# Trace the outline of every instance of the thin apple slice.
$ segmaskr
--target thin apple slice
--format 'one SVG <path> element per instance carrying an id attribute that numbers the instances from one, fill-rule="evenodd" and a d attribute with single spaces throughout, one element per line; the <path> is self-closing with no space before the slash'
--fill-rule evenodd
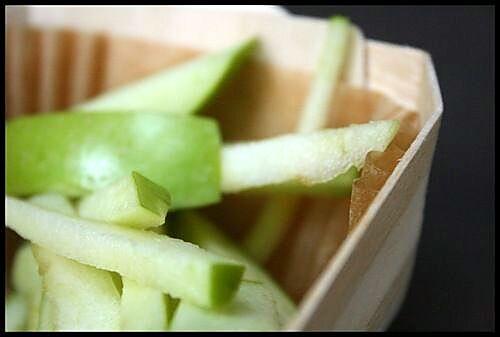
<path id="1" fill-rule="evenodd" d="M 76 212 L 71 202 L 65 197 L 59 194 L 53 193 L 47 193 L 43 194 L 38 194 L 33 196 L 28 199 L 28 201 L 38 206 L 45 208 L 49 210 L 60 212 L 67 215 L 76 215 Z"/>
<path id="2" fill-rule="evenodd" d="M 264 207 L 257 220 L 253 225 L 242 243 L 245 251 L 257 261 L 261 262 L 266 261 L 278 245 L 282 238 L 285 234 L 291 219 L 295 213 L 296 206 L 300 200 L 295 196 L 284 196 L 273 197 Z"/>
<path id="3" fill-rule="evenodd" d="M 204 307 L 214 307 L 225 303 L 232 299 L 238 287 L 245 268 L 240 264 L 213 254 L 187 242 L 150 232 L 67 216 L 46 210 L 13 197 L 6 197 L 6 224 L 21 236 L 44 248 L 50 249 L 56 254 L 99 268 L 116 272 L 141 284 L 155 288 L 176 297 Z"/>
<path id="4" fill-rule="evenodd" d="M 77 197 L 106 186 L 135 170 L 161 186 L 168 189 L 172 197 L 172 208 L 194 207 L 217 202 L 220 198 L 220 136 L 217 123 L 211 119 L 191 116 L 177 116 L 148 113 L 65 114 L 47 114 L 16 119 L 7 123 L 6 132 L 6 179 L 7 195 L 22 196 L 50 192 L 54 192 L 69 196 Z"/>
<path id="5" fill-rule="evenodd" d="M 29 244 L 25 243 L 20 247 L 19 247 L 15 255 L 12 270 L 12 283 L 15 290 L 26 299 L 28 311 L 26 329 L 30 331 L 34 331 L 37 329 L 39 320 L 39 312 L 42 290 L 42 284 L 38 272 L 38 266 Z"/>
<path id="6" fill-rule="evenodd" d="M 45 294 L 53 307 L 52 314 L 54 329 L 58 331 L 82 330 L 87 331 L 118 331 L 120 327 L 120 298 L 109 272 L 88 266 L 57 255 L 46 249 L 33 245 L 33 253 L 39 265 L 39 270 L 42 277 Z"/>
<path id="7" fill-rule="evenodd" d="M 228 193 L 233 193 L 272 185 L 296 183 L 311 186 L 315 184 L 330 182 L 353 167 L 360 169 L 363 165 L 366 155 L 371 151 L 384 151 L 394 137 L 398 130 L 399 124 L 397 120 L 387 120 L 385 121 L 374 121 L 365 124 L 353 125 L 343 128 L 322 130 L 310 133 L 286 135 L 264 140 L 225 145 L 222 152 L 222 191 Z"/>
<path id="8" fill-rule="evenodd" d="M 298 132 L 309 132 L 324 128 L 328 118 L 328 114 L 335 89 L 342 73 L 349 45 L 349 37 L 352 29 L 348 18 L 340 16 L 331 17 L 328 27 L 327 37 L 322 50 L 317 66 L 315 77 L 299 121 Z"/>
<path id="9" fill-rule="evenodd" d="M 96 191 L 89 195 L 82 198 L 78 205 L 78 213 L 81 217 L 93 220 L 98 220 L 125 226 L 133 227 L 143 229 L 160 226 L 165 223 L 165 219 L 170 203 L 170 195 L 166 189 L 156 184 L 150 180 L 136 172 L 132 172 L 131 174 L 124 177 L 104 188 Z"/>
<path id="10" fill-rule="evenodd" d="M 237 45 L 216 53 L 208 55 L 166 70 L 106 93 L 90 101 L 75 107 L 76 111 L 95 112 L 123 110 L 128 111 L 150 111 L 174 114 L 192 114 L 198 112 L 215 94 L 227 78 L 238 69 L 240 64 L 246 60 L 256 45 L 256 39 L 248 39 Z"/>
<path id="11" fill-rule="evenodd" d="M 247 256 L 233 243 L 213 224 L 206 219 L 195 212 L 181 212 L 173 221 L 169 223 L 169 233 L 174 236 L 195 244 L 215 254 L 233 259 L 245 265 L 246 268 L 243 276 L 243 280 L 259 282 L 268 290 L 276 305 L 276 308 L 280 322 L 287 322 L 296 312 L 296 306 L 266 272 L 251 259 Z"/>
<path id="12" fill-rule="evenodd" d="M 26 325 L 28 313 L 28 305 L 24 296 L 16 292 L 12 292 L 6 297 L 5 306 L 5 331 L 8 332 L 19 331 L 23 331 Z"/>
<path id="13" fill-rule="evenodd" d="M 127 278 L 123 278 L 123 290 L 121 300 L 121 329 L 127 331 L 166 331 L 171 320 L 171 316 L 174 311 L 171 307 L 175 305 L 170 296 L 156 289 L 141 285 L 134 281 Z"/>
<path id="14" fill-rule="evenodd" d="M 281 329 L 281 323 L 277 312 L 275 303 L 269 291 L 259 282 L 249 281 L 243 280 L 234 300 L 226 306 L 217 310 L 211 310 L 198 307 L 182 301 L 177 309 L 172 321 L 171 328 L 172 331 L 273 331 Z"/>

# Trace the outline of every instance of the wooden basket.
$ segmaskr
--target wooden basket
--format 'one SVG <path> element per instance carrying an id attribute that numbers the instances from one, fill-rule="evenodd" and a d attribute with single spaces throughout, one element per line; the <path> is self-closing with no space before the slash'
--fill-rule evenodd
<path id="1" fill-rule="evenodd" d="M 253 35 L 259 36 L 261 46 L 257 56 L 207 110 L 221 121 L 222 134 L 226 140 L 236 140 L 262 138 L 292 131 L 307 90 L 326 31 L 326 20 L 294 16 L 278 11 L 252 11 L 167 6 L 123 7 L 11 7 L 7 7 L 6 59 L 6 118 L 63 108 L 82 101 L 102 91 L 189 59 L 204 52 L 218 50 Z M 353 77 L 339 88 L 349 109 L 362 110 L 378 96 L 378 110 L 397 109 L 417 113 L 421 123 L 420 131 L 355 228 L 338 242 L 338 249 L 333 256 L 329 255 L 324 267 L 302 296 L 298 314 L 285 328 L 291 330 L 382 330 L 387 327 L 402 302 L 410 278 L 422 224 L 426 189 L 442 113 L 441 95 L 430 56 L 422 50 L 371 40 L 362 40 L 365 64 L 361 67 L 362 84 Z M 359 97 L 355 94 L 358 88 L 371 95 Z M 6 255 L 12 256 L 11 244 Z"/>

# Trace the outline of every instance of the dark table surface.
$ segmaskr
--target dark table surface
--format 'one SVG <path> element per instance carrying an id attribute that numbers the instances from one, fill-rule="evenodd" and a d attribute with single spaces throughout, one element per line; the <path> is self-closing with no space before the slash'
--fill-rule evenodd
<path id="1" fill-rule="evenodd" d="M 494 306 L 495 218 L 494 199 L 495 119 L 494 115 L 495 99 L 494 83 L 495 61 L 495 18 L 494 7 L 419 7 L 405 6 L 389 7 L 355 6 L 286 6 L 289 11 L 296 14 L 323 17 L 335 14 L 344 14 L 361 27 L 368 38 L 417 47 L 428 51 L 433 58 L 444 101 L 444 113 L 429 184 L 423 229 L 413 278 L 405 302 L 389 330 L 395 331 L 436 330 L 494 330 L 495 322 Z"/>

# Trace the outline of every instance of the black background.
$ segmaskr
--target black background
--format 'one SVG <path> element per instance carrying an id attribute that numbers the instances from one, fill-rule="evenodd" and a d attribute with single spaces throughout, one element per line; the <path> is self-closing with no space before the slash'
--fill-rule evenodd
<path id="1" fill-rule="evenodd" d="M 424 7 L 402 6 L 393 7 L 369 6 L 285 6 L 289 11 L 296 14 L 321 17 L 327 17 L 334 14 L 344 14 L 360 27 L 368 38 L 421 48 L 429 52 L 433 58 L 444 101 L 444 113 L 429 184 L 423 229 L 414 273 L 406 300 L 390 328 L 391 331 L 438 330 L 493 330 L 495 325 L 494 302 L 495 254 L 494 163 L 495 155 L 494 151 L 495 63 L 495 7 Z"/>

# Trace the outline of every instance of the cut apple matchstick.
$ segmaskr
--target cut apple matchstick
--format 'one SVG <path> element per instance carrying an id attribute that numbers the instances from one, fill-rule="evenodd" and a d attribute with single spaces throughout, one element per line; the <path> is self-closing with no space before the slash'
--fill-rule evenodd
<path id="1" fill-rule="evenodd" d="M 258 282 L 243 280 L 240 287 L 233 301 L 226 306 L 221 310 L 211 310 L 192 305 L 181 301 L 174 315 L 171 326 L 171 331 L 234 331 L 238 330 L 245 331 L 275 331 L 280 329 L 282 324 L 276 309 L 276 305 L 268 289 Z"/>
<path id="2" fill-rule="evenodd" d="M 132 173 L 120 179 L 112 184 L 89 195 L 82 198 L 78 204 L 78 213 L 81 217 L 93 220 L 98 220 L 112 223 L 120 225 L 144 229 L 164 225 L 166 215 L 171 202 L 170 195 L 166 189 L 156 184 L 140 174 L 136 172 Z"/>
<path id="3" fill-rule="evenodd" d="M 286 322 L 296 313 L 296 306 L 291 300 L 266 272 L 242 251 L 213 224 L 196 212 L 192 211 L 187 211 L 178 214 L 174 221 L 169 224 L 170 233 L 174 236 L 195 244 L 215 254 L 233 259 L 245 265 L 246 268 L 243 276 L 243 280 L 261 283 L 264 288 L 268 290 L 275 303 L 278 316 L 280 322 Z M 201 315 L 202 311 L 196 311 Z"/>
<path id="4" fill-rule="evenodd" d="M 400 123 L 396 119 L 386 121 L 375 121 L 364 124 L 352 125 L 348 127 L 322 130 L 310 133 L 284 135 L 269 139 L 225 145 L 222 152 L 222 191 L 226 193 L 235 193 L 256 188 L 281 184 L 298 183 L 308 186 L 330 182 L 353 167 L 360 169 L 363 165 L 366 155 L 371 151 L 384 151 L 396 134 Z"/>
<path id="5" fill-rule="evenodd" d="M 173 311 L 170 307 L 174 305 L 168 295 L 159 290 L 141 285 L 127 278 L 123 278 L 123 290 L 121 298 L 121 330 L 128 331 L 166 331 Z"/>
<path id="6" fill-rule="evenodd" d="M 22 237 L 61 256 L 102 269 L 114 271 L 139 283 L 160 290 L 173 296 L 203 307 L 217 307 L 231 300 L 239 286 L 245 267 L 241 264 L 208 252 L 192 244 L 154 233 L 121 227 L 105 223 L 81 219 L 46 210 L 18 199 L 6 196 L 6 225 L 15 231 Z"/>
<path id="7" fill-rule="evenodd" d="M 118 331 L 120 327 L 120 298 L 109 272 L 88 266 L 57 255 L 46 249 L 33 245 L 33 253 L 39 265 L 39 271 L 42 278 L 45 294 L 53 307 L 52 316 L 55 331 L 79 330 L 88 331 Z"/>
<path id="8" fill-rule="evenodd" d="M 345 17 L 337 16 L 330 19 L 325 41 L 317 64 L 316 71 L 297 126 L 297 132 L 309 132 L 324 128 L 328 119 L 328 114 L 332 105 L 333 97 L 345 67 L 346 55 L 359 61 L 359 41 L 360 33 Z M 328 183 L 311 186 L 298 183 L 292 183 L 285 185 L 276 185 L 266 189 L 275 192 L 282 190 L 288 191 L 287 195 L 280 198 L 272 198 L 266 203 L 257 220 L 243 241 L 243 245 L 249 254 L 262 263 L 266 261 L 272 253 L 285 234 L 289 224 L 289 218 L 293 216 L 295 207 L 298 202 L 297 198 L 291 195 L 293 193 L 315 195 L 324 193 L 328 195 L 341 196 L 350 192 L 353 179 L 357 177 L 358 172 L 355 166 Z M 356 66 L 360 62 L 348 62 L 348 66 L 344 76 L 357 80 L 360 76 Z"/>
<path id="9" fill-rule="evenodd" d="M 131 112 L 142 111 L 148 111 L 173 114 L 192 114 L 197 112 L 216 94 L 223 83 L 233 72 L 237 71 L 239 67 L 250 55 L 255 48 L 257 40 L 252 38 L 217 53 L 210 54 L 165 70 L 133 83 L 118 88 L 72 108 L 74 110 L 82 112 L 97 112 L 123 110 Z"/>

